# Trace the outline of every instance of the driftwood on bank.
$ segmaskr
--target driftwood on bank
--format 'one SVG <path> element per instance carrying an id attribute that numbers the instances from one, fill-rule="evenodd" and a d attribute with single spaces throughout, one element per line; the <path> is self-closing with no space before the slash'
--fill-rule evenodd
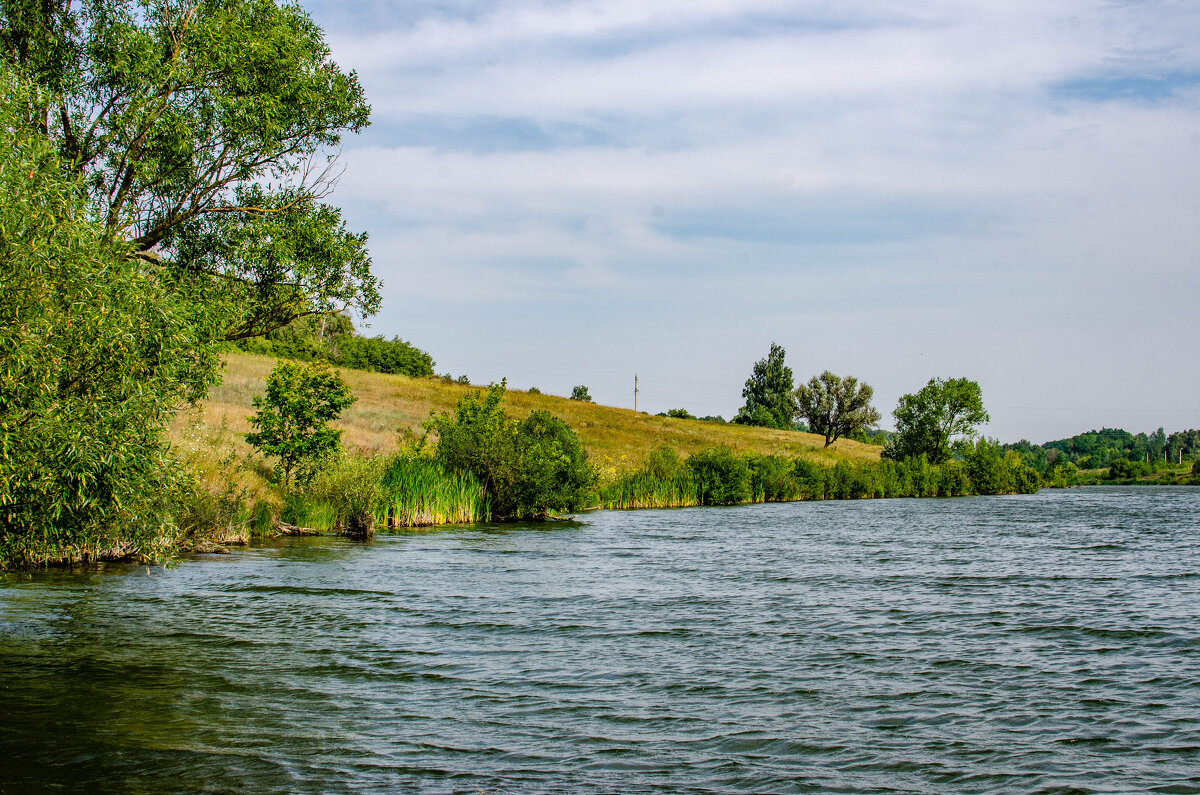
<path id="1" fill-rule="evenodd" d="M 273 523 L 273 527 L 277 530 L 280 535 L 295 536 L 311 536 L 320 535 L 320 531 L 315 529 L 302 527 L 286 523 L 275 517 Z"/>

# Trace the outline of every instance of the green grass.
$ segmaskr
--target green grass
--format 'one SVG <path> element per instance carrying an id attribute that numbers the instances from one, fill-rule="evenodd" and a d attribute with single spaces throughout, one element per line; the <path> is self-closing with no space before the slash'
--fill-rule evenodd
<path id="1" fill-rule="evenodd" d="M 486 520 L 489 515 L 487 498 L 482 487 L 469 472 L 446 473 L 435 461 L 420 457 L 398 456 L 392 461 L 383 478 L 382 484 L 386 497 L 376 520 L 379 525 L 391 528 L 416 527 L 472 523 Z"/>

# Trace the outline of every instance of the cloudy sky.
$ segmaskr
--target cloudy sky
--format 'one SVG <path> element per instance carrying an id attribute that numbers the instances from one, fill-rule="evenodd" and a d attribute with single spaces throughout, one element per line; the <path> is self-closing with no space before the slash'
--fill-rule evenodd
<path id="1" fill-rule="evenodd" d="M 371 129 L 345 143 L 343 180 L 334 196 L 353 227 L 369 231 L 376 271 L 385 282 L 384 307 L 368 331 L 410 340 L 435 356 L 438 371 L 564 395 L 583 383 L 600 404 L 632 407 L 634 373 L 640 377 L 639 409 L 734 416 L 751 365 L 778 341 L 799 382 L 827 368 L 873 384 L 886 428 L 897 399 L 936 376 L 979 380 L 991 418 L 988 435 L 1042 442 L 1102 426 L 1139 430 L 1200 428 L 1200 5 L 1193 0 L 1035 0 L 470 0 L 371 2 L 304 0 L 343 67 L 358 72 L 374 109 Z"/>

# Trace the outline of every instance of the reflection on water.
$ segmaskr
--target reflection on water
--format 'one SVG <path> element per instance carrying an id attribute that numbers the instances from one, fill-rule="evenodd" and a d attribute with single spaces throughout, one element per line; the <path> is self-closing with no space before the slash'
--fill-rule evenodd
<path id="1" fill-rule="evenodd" d="M 368 544 L 333 538 L 287 539 L 225 556 L 196 557 L 171 568 L 112 566 L 91 573 L 0 574 L 0 792 L 48 791 L 545 792 L 942 792 L 1129 791 L 1200 792 L 1200 561 L 1200 489 L 1103 488 L 1015 497 L 799 504 L 584 515 L 577 523 L 473 528 L 382 537 Z"/>

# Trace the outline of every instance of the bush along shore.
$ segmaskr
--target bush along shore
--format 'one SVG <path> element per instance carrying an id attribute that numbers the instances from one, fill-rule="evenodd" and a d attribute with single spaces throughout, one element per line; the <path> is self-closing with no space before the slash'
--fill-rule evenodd
<path id="1" fill-rule="evenodd" d="M 923 455 L 898 461 L 884 459 L 876 462 L 843 460 L 826 467 L 806 459 L 767 455 L 739 454 L 727 447 L 716 447 L 681 459 L 671 448 L 661 447 L 652 453 L 646 465 L 600 488 L 599 507 L 614 509 L 677 507 L 810 500 L 927 497 L 1033 493 L 1043 485 L 1036 472 L 1015 455 L 1002 453 L 997 444 L 982 439 L 968 448 L 965 458 L 932 465 Z"/>

